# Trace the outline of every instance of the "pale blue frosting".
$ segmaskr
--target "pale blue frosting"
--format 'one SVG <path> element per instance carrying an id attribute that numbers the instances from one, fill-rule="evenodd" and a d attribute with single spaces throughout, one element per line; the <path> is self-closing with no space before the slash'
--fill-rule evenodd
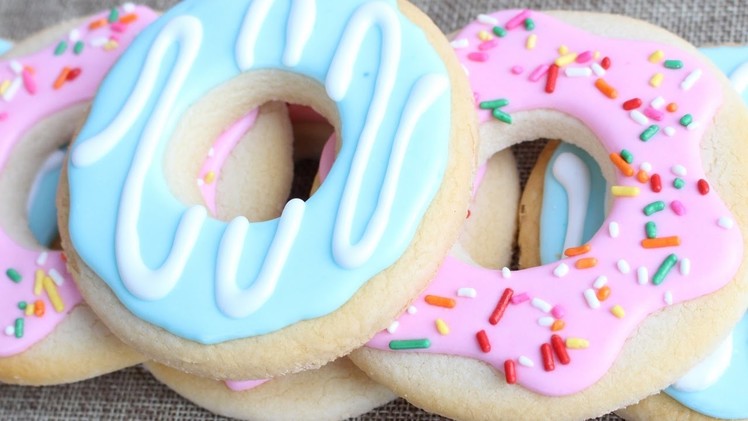
<path id="1" fill-rule="evenodd" d="M 95 164 L 82 167 L 68 166 L 71 189 L 70 232 L 77 254 L 106 282 L 122 303 L 138 317 L 186 339 L 209 344 L 273 332 L 303 320 L 324 316 L 340 308 L 372 277 L 394 263 L 408 247 L 445 174 L 450 133 L 451 92 L 434 100 L 414 129 L 394 203 L 394 216 L 388 220 L 383 241 L 377 246 L 372 258 L 352 271 L 337 265 L 332 255 L 332 232 L 343 188 L 372 97 L 380 63 L 380 34 L 374 29 L 365 36 L 354 67 L 350 93 L 337 103 L 342 121 L 343 146 L 326 182 L 308 202 L 298 237 L 283 268 L 277 288 L 269 301 L 253 314 L 239 319 L 227 317 L 217 307 L 214 287 L 216 252 L 227 224 L 210 218 L 202 228 L 196 247 L 178 284 L 166 297 L 153 301 L 137 299 L 123 284 L 115 258 L 115 227 L 122 188 L 139 138 L 156 102 L 152 97 L 112 152 Z M 106 78 L 93 105 L 92 111 L 73 149 L 99 133 L 117 117 L 136 83 L 149 50 L 164 26 L 179 16 L 191 15 L 202 21 L 204 38 L 194 65 L 178 95 L 176 105 L 163 122 L 164 133 L 156 151 L 155 162 L 162 162 L 168 141 L 187 108 L 221 84 L 240 74 L 234 50 L 250 0 L 220 1 L 188 0 L 176 6 L 143 31 Z M 367 221 L 375 208 L 385 166 L 391 150 L 393 136 L 414 83 L 427 74 L 447 75 L 446 67 L 426 39 L 422 31 L 399 14 L 403 42 L 397 80 L 367 168 L 353 230 L 353 242 L 363 233 Z M 283 69 L 305 75 L 324 84 L 333 55 L 350 17 L 366 0 L 347 1 L 317 1 L 316 24 L 298 65 L 290 70 L 281 63 L 291 1 L 275 1 L 261 29 L 254 58 L 254 69 Z M 161 167 L 149 169 L 139 222 L 144 260 L 150 268 L 159 268 L 169 251 L 179 219 L 187 208 L 170 193 Z M 241 289 L 249 286 L 255 278 L 278 226 L 278 220 L 252 224 L 239 267 Z M 178 48 L 171 46 L 162 65 L 155 92 L 161 91 L 177 57 Z M 381 1 L 396 8 L 396 0 Z"/>
<path id="2" fill-rule="evenodd" d="M 12 43 L 6 40 L 2 39 L 0 39 L 0 54 L 3 54 L 12 48 Z"/>

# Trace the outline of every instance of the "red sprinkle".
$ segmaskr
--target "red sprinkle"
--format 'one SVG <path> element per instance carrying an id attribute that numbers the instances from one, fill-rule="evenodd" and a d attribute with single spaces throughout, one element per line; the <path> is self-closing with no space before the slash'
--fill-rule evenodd
<path id="1" fill-rule="evenodd" d="M 546 84 L 545 88 L 545 92 L 549 93 L 549 94 L 554 92 L 556 87 L 556 83 L 558 78 L 559 69 L 560 69 L 558 65 L 554 64 L 550 66 L 548 71 Z"/>
<path id="2" fill-rule="evenodd" d="M 476 337 L 479 345 L 481 349 L 484 353 L 489 353 L 491 350 L 491 345 L 488 338 L 486 333 L 485 330 L 480 330 L 482 331 L 477 332 Z"/>
<path id="3" fill-rule="evenodd" d="M 491 325 L 495 325 L 499 322 L 508 306 L 511 299 L 513 295 L 513 290 L 509 288 L 506 288 L 503 293 L 494 310 L 489 318 L 489 322 Z"/>
<path id="4" fill-rule="evenodd" d="M 67 75 L 67 81 L 74 81 L 81 73 L 81 69 L 79 68 L 75 68 L 69 71 Z"/>
<path id="5" fill-rule="evenodd" d="M 650 179 L 650 183 L 652 191 L 657 193 L 661 192 L 662 188 L 662 184 L 660 175 L 658 174 L 653 174 Z"/>
<path id="6" fill-rule="evenodd" d="M 473 52 L 469 54 L 468 53 L 467 57 L 469 60 L 479 62 L 484 62 L 488 60 L 490 56 L 486 53 L 482 52 Z"/>
<path id="7" fill-rule="evenodd" d="M 566 365 L 570 363 L 570 358 L 566 349 L 565 343 L 562 338 L 558 335 L 551 335 L 551 344 L 556 356 L 561 364 Z"/>
<path id="8" fill-rule="evenodd" d="M 471 216 L 471 212 L 469 209 L 467 210 L 466 219 L 469 219 Z"/>
<path id="9" fill-rule="evenodd" d="M 544 343 L 540 347 L 544 367 L 545 371 L 552 371 L 555 369 L 555 365 L 552 353 L 551 345 Z"/>
<path id="10" fill-rule="evenodd" d="M 504 368 L 506 380 L 507 384 L 514 384 L 517 382 L 516 369 L 515 362 L 512 360 L 506 360 L 504 364 Z"/>
<path id="11" fill-rule="evenodd" d="M 704 179 L 700 179 L 697 183 L 698 190 L 701 195 L 705 195 L 709 193 L 710 189 L 709 183 Z"/>
<path id="12" fill-rule="evenodd" d="M 642 104 L 642 100 L 638 98 L 633 98 L 623 103 L 623 109 L 629 111 L 639 108 Z"/>
<path id="13" fill-rule="evenodd" d="M 611 64 L 611 60 L 609 57 L 605 57 L 601 62 L 601 67 L 603 67 L 603 69 L 608 70 L 610 67 L 612 63 Z"/>

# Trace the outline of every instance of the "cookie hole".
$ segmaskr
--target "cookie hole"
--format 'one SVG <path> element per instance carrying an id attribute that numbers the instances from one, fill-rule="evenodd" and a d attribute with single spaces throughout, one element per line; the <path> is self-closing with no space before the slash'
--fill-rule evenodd
<path id="1" fill-rule="evenodd" d="M 62 250 L 58 224 L 56 202 L 56 194 L 67 149 L 67 145 L 50 153 L 37 171 L 30 187 L 26 204 L 26 212 L 28 220 L 28 225 L 32 235 L 39 244 L 47 248 L 55 250 Z"/>

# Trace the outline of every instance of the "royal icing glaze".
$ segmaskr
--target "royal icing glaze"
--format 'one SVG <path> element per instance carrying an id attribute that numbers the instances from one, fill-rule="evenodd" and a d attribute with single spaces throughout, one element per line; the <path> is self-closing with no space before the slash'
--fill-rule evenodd
<path id="1" fill-rule="evenodd" d="M 97 15 L 82 26 L 72 30 L 56 43 L 33 54 L 0 62 L 0 131 L 2 139 L 0 143 L 0 165 L 5 166 L 11 156 L 14 147 L 34 125 L 41 120 L 62 110 L 91 99 L 98 85 L 111 65 L 139 31 L 155 18 L 155 13 L 148 8 L 128 5 Z M 49 334 L 82 299 L 70 277 L 61 253 L 42 248 L 32 249 L 18 245 L 5 231 L 0 231 L 0 265 L 4 274 L 0 289 L 0 327 L 5 331 L 0 337 L 0 356 L 10 356 L 22 352 Z M 59 156 L 52 156 L 45 165 L 54 166 Z M 35 184 L 38 193 L 44 181 Z M 29 216 L 33 227 L 35 217 Z"/>
<path id="2" fill-rule="evenodd" d="M 180 3 L 142 34 L 104 82 L 89 119 L 72 149 L 69 173 L 71 189 L 70 234 L 79 256 L 108 284 L 123 304 L 138 317 L 187 339 L 208 344 L 272 332 L 302 320 L 323 316 L 342 306 L 366 281 L 398 259 L 411 241 L 420 220 L 437 191 L 446 167 L 450 127 L 451 96 L 446 68 L 419 28 L 400 14 L 394 1 L 232 1 L 215 8 L 215 3 L 193 0 Z M 204 206 L 186 207 L 170 194 L 161 169 L 153 162 L 161 162 L 167 142 L 184 111 L 210 90 L 245 71 L 270 68 L 305 74 L 324 85 L 339 109 L 344 142 L 327 183 L 308 201 L 289 201 L 280 219 L 252 224 L 240 216 L 228 224 L 208 217 Z"/>
<path id="3" fill-rule="evenodd" d="M 585 246 L 569 250 L 574 255 L 555 263 L 519 271 L 487 270 L 449 256 L 426 291 L 412 303 L 418 310 L 399 317 L 397 328 L 379 334 L 367 345 L 376 349 L 459 355 L 487 362 L 505 373 L 508 383 L 518 383 L 535 392 L 556 397 L 576 393 L 592 385 L 608 371 L 627 338 L 646 316 L 668 305 L 702 296 L 730 283 L 742 258 L 742 237 L 727 208 L 707 186 L 697 146 L 707 126 L 721 104 L 721 87 L 716 79 L 701 70 L 705 63 L 678 48 L 655 43 L 601 38 L 545 15 L 529 11 L 505 11 L 491 15 L 499 24 L 471 23 L 457 37 L 456 52 L 466 69 L 476 95 L 480 122 L 494 124 L 511 124 L 515 112 L 551 108 L 577 118 L 593 132 L 618 164 L 611 193 L 615 197 L 604 225 Z M 646 222 L 655 222 L 659 238 L 643 243 Z M 652 115 L 644 126 L 630 116 L 632 110 Z M 476 291 L 474 297 L 461 297 L 456 292 L 469 287 Z M 666 111 L 666 103 L 677 103 L 677 112 Z M 630 153 L 632 164 L 619 163 Z M 634 168 L 642 170 L 641 180 L 636 178 Z M 566 71 L 588 68 L 589 72 Z M 649 61 L 652 55 L 665 58 Z"/>

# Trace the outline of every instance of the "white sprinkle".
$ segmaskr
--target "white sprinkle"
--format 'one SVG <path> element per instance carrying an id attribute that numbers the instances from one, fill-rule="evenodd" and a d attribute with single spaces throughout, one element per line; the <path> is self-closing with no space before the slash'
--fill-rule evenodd
<path id="1" fill-rule="evenodd" d="M 552 317 L 540 317 L 537 322 L 539 326 L 546 327 L 550 327 L 555 321 L 556 320 Z"/>
<path id="2" fill-rule="evenodd" d="M 647 125 L 649 124 L 649 120 L 644 114 L 637 110 L 631 110 L 630 115 L 631 119 L 641 125 Z"/>
<path id="3" fill-rule="evenodd" d="M 51 269 L 47 272 L 57 286 L 62 286 L 64 283 L 64 279 L 56 269 Z"/>
<path id="4" fill-rule="evenodd" d="M 684 177 L 687 175 L 687 171 L 685 167 L 683 165 L 677 164 L 678 165 L 674 165 L 671 169 L 671 172 L 675 175 L 680 177 Z"/>
<path id="5" fill-rule="evenodd" d="M 592 63 L 591 67 L 593 71 L 597 76 L 601 77 L 605 75 L 606 73 L 605 69 L 602 67 L 597 63 Z"/>
<path id="6" fill-rule="evenodd" d="M 122 8 L 125 13 L 132 13 L 136 8 L 135 4 L 131 2 L 127 2 L 122 5 Z"/>
<path id="7" fill-rule="evenodd" d="M 545 313 L 549 313 L 552 309 L 552 306 L 547 302 L 539 298 L 533 298 L 531 302 L 531 305 L 537 309 Z"/>
<path id="8" fill-rule="evenodd" d="M 417 307 L 416 307 L 412 305 L 408 307 L 407 312 L 408 314 L 413 315 L 417 313 Z"/>
<path id="9" fill-rule="evenodd" d="M 476 290 L 473 288 L 466 287 L 464 288 L 460 288 L 456 294 L 460 297 L 474 298 L 478 295 L 477 294 Z"/>
<path id="10" fill-rule="evenodd" d="M 682 258 L 680 261 L 680 273 L 684 276 L 688 276 L 690 273 L 691 268 L 691 264 L 690 259 L 686 258 Z"/>
<path id="11" fill-rule="evenodd" d="M 600 306 L 600 302 L 596 296 L 596 292 L 592 289 L 586 289 L 583 294 L 586 301 L 589 307 L 593 309 L 598 309 Z"/>
<path id="12" fill-rule="evenodd" d="M 702 75 L 702 69 L 696 69 L 689 74 L 680 84 L 681 89 L 688 91 L 692 88 Z"/>
<path id="13" fill-rule="evenodd" d="M 640 169 L 648 173 L 652 171 L 653 167 L 651 163 L 645 161 L 640 165 Z"/>
<path id="14" fill-rule="evenodd" d="M 21 77 L 16 77 L 11 84 L 6 90 L 2 98 L 7 102 L 11 102 L 20 89 L 22 85 L 22 81 Z"/>
<path id="15" fill-rule="evenodd" d="M 498 22 L 499 23 L 497 19 L 489 15 L 484 14 L 480 14 L 479 16 L 478 14 L 477 20 L 481 23 L 489 25 L 498 25 Z"/>
<path id="16" fill-rule="evenodd" d="M 606 285 L 608 280 L 606 276 L 600 276 L 594 281 L 593 286 L 593 288 L 598 289 L 599 289 L 605 286 Z"/>
<path id="17" fill-rule="evenodd" d="M 653 100 L 650 104 L 654 109 L 658 109 L 662 108 L 665 104 L 666 101 L 665 100 L 662 96 L 659 96 Z"/>
<path id="18" fill-rule="evenodd" d="M 212 147 L 211 147 L 208 152 L 208 157 L 210 158 L 214 157 L 215 153 L 215 149 Z"/>
<path id="19" fill-rule="evenodd" d="M 457 39 L 451 42 L 451 46 L 455 49 L 464 49 L 468 47 L 469 46 L 469 42 L 467 38 L 460 38 L 462 39 Z"/>
<path id="20" fill-rule="evenodd" d="M 609 234 L 612 238 L 616 238 L 619 236 L 620 232 L 619 224 L 616 222 L 611 222 L 609 225 Z"/>
<path id="21" fill-rule="evenodd" d="M 529 367 L 530 368 L 534 367 L 534 363 L 533 360 L 526 356 L 522 355 L 518 359 L 519 364 L 525 367 Z"/>
<path id="22" fill-rule="evenodd" d="M 649 282 L 649 278 L 648 271 L 647 267 L 642 266 L 637 269 L 637 278 L 638 282 L 640 285 L 644 285 L 648 283 Z"/>
<path id="23" fill-rule="evenodd" d="M 672 126 L 668 126 L 664 128 L 664 132 L 668 137 L 672 137 L 675 135 L 676 131 Z"/>
<path id="24" fill-rule="evenodd" d="M 630 266 L 628 262 L 624 259 L 620 259 L 617 263 L 617 267 L 619 271 L 623 274 L 628 274 L 630 271 Z"/>
<path id="25" fill-rule="evenodd" d="M 502 267 L 502 277 L 505 279 L 509 279 L 511 276 L 511 271 L 508 267 L 504 267 L 503 269 Z"/>
<path id="26" fill-rule="evenodd" d="M 205 183 L 203 179 L 202 178 L 198 178 L 196 181 L 197 186 L 201 187 L 204 186 Z"/>
<path id="27" fill-rule="evenodd" d="M 80 40 L 81 37 L 80 30 L 76 28 L 76 29 L 71 30 L 68 37 L 70 41 L 74 43 Z"/>
<path id="28" fill-rule="evenodd" d="M 664 302 L 668 305 L 672 305 L 673 301 L 673 297 L 672 292 L 668 290 L 664 294 Z"/>
<path id="29" fill-rule="evenodd" d="M 12 326 L 7 326 L 4 331 L 5 335 L 10 336 L 14 336 L 15 334 L 15 327 L 11 325 Z"/>
<path id="30" fill-rule="evenodd" d="M 553 272 L 554 276 L 559 277 L 557 278 L 562 278 L 568 274 L 569 270 L 568 264 L 562 263 L 555 268 Z"/>
<path id="31" fill-rule="evenodd" d="M 564 70 L 567 77 L 590 77 L 592 74 L 592 70 L 588 67 L 568 67 Z"/>
<path id="32" fill-rule="evenodd" d="M 719 226 L 725 229 L 730 229 L 734 226 L 734 222 L 731 218 L 727 217 L 721 217 L 717 222 L 718 226 Z"/>
<path id="33" fill-rule="evenodd" d="M 91 46 L 96 47 L 101 47 L 105 45 L 105 44 L 109 42 L 109 39 L 104 37 L 98 37 L 93 39 L 89 42 Z"/>
<path id="34" fill-rule="evenodd" d="M 16 60 L 11 60 L 9 64 L 10 68 L 16 75 L 20 75 L 23 71 L 23 67 L 21 63 Z"/>
<path id="35" fill-rule="evenodd" d="M 693 121 L 685 128 L 689 131 L 693 131 L 700 127 L 700 123 L 697 121 Z"/>
<path id="36" fill-rule="evenodd" d="M 45 252 L 41 252 L 37 258 L 36 263 L 38 266 L 42 266 L 46 263 L 48 256 L 48 254 L 45 250 Z"/>
<path id="37" fill-rule="evenodd" d="M 387 329 L 387 330 L 390 334 L 394 334 L 397 330 L 398 329 L 400 324 L 399 321 L 393 321 Z"/>

